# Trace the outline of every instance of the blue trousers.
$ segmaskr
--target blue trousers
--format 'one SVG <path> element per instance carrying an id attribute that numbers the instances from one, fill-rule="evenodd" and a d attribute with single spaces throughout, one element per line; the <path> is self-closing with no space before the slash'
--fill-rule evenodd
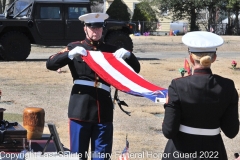
<path id="1" fill-rule="evenodd" d="M 111 123 L 102 123 L 104 124 L 93 123 L 83 122 L 74 120 L 70 120 L 70 149 L 72 153 L 78 153 L 80 158 L 80 160 L 87 160 L 88 157 L 91 157 L 91 160 L 110 160 L 111 152 L 112 152 L 113 132 L 113 124 Z M 91 141 L 91 153 L 88 152 L 90 139 Z"/>

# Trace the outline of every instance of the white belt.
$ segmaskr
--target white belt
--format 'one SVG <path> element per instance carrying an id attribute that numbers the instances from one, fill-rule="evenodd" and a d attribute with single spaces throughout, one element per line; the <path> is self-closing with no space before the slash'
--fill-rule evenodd
<path id="1" fill-rule="evenodd" d="M 180 125 L 179 131 L 180 130 L 182 132 L 190 134 L 198 135 L 202 135 L 211 136 L 218 135 L 220 132 L 220 128 L 212 129 L 205 129 L 197 128 L 189 127 L 184 125 Z"/>
<path id="2" fill-rule="evenodd" d="M 98 82 L 96 83 L 92 81 L 82 80 L 74 80 L 74 84 L 76 84 L 90 86 L 103 89 L 109 92 L 110 92 L 110 87 L 102 83 Z"/>

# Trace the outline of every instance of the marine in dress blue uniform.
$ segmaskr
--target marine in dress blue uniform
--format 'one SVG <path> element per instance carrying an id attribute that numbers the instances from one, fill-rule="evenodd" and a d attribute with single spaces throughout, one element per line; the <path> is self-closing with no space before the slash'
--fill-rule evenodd
<path id="1" fill-rule="evenodd" d="M 92 34 L 102 34 L 102 28 L 104 24 L 104 20 L 109 16 L 104 13 L 91 13 L 80 16 L 79 19 L 85 23 L 85 27 L 86 39 L 81 41 L 73 42 L 68 44 L 66 49 L 54 55 L 50 56 L 46 64 L 47 68 L 55 71 L 67 64 L 72 74 L 74 84 L 72 88 L 68 109 L 68 116 L 70 120 L 70 148 L 71 152 L 79 153 L 80 160 L 87 160 L 88 155 L 90 155 L 92 160 L 109 160 L 112 150 L 113 128 L 113 104 L 110 92 L 110 85 L 98 76 L 84 61 L 80 56 L 86 56 L 87 54 L 86 50 L 108 52 L 113 53 L 117 57 L 123 58 L 137 73 L 140 71 L 140 65 L 134 54 L 122 48 L 118 48 L 115 46 L 104 43 L 98 38 L 92 39 L 89 30 L 92 30 Z M 88 152 L 89 144 L 91 140 L 91 153 Z"/>
<path id="2" fill-rule="evenodd" d="M 164 105 L 165 111 L 165 115 L 162 127 L 164 136 L 169 139 L 164 150 L 165 156 L 161 159 L 175 160 L 190 159 L 213 159 L 228 160 L 227 155 L 221 134 L 225 134 L 229 138 L 233 138 L 237 135 L 239 130 L 238 107 L 239 96 L 232 80 L 212 73 L 210 66 L 216 60 L 216 49 L 223 44 L 223 39 L 219 36 L 209 32 L 198 31 L 185 34 L 182 38 L 183 43 L 189 47 L 190 60 L 194 67 L 193 75 L 175 79 L 171 83 L 168 89 L 168 100 Z"/>

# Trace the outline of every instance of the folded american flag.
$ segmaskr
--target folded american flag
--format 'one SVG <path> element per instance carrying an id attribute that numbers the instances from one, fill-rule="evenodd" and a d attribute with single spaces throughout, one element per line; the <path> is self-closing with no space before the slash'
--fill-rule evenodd
<path id="1" fill-rule="evenodd" d="M 117 89 L 121 91 L 132 95 L 145 97 L 157 103 L 165 103 L 166 101 L 167 89 L 157 86 L 148 81 L 138 74 L 121 58 L 117 58 L 111 53 L 102 52 L 98 51 L 88 51 L 88 55 L 82 57 L 83 59 L 90 67 L 93 70 L 103 79 L 111 85 Z"/>

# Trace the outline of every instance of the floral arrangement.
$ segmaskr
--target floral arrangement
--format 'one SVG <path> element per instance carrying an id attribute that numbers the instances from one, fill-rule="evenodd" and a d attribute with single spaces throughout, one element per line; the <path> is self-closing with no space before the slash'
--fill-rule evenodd
<path id="1" fill-rule="evenodd" d="M 231 63 L 233 69 L 236 69 L 237 63 L 234 59 Z"/>

